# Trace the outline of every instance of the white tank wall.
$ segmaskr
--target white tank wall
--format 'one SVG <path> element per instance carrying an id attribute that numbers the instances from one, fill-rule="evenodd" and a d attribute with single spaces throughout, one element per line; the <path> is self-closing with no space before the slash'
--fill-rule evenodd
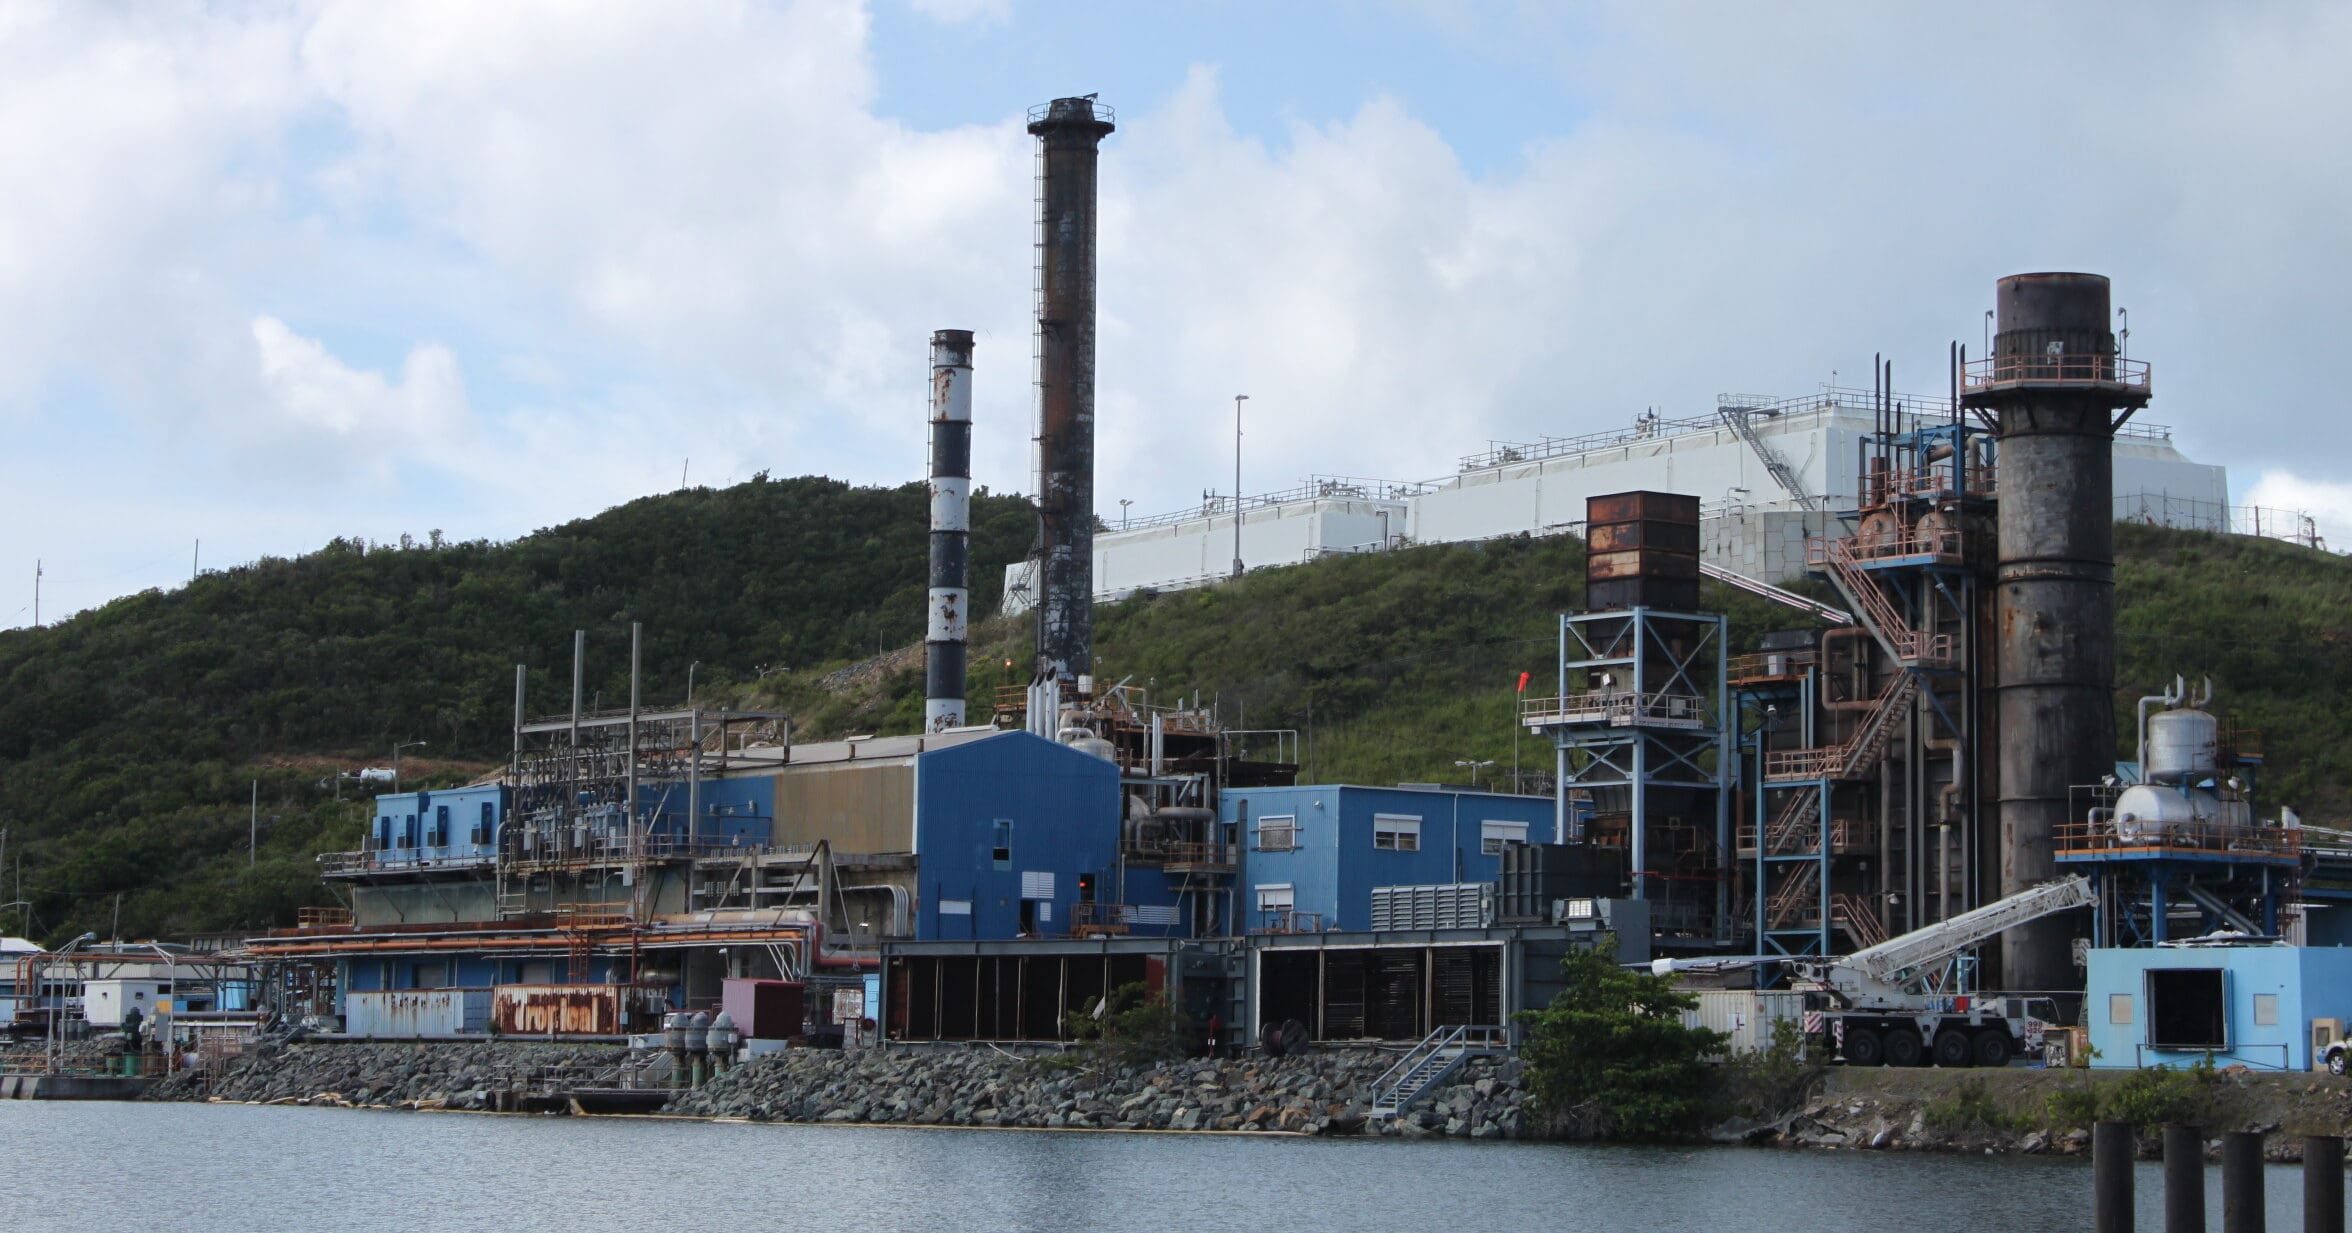
<path id="1" fill-rule="evenodd" d="M 1804 535 L 1827 533 L 1830 518 L 1804 513 L 1773 479 L 1759 457 L 1726 426 L 1467 472 L 1433 481 L 1429 492 L 1403 500 L 1317 498 L 1248 510 L 1243 520 L 1243 558 L 1248 568 L 1297 563 L 1334 550 L 1358 550 L 1402 537 L 1418 543 L 1458 542 L 1582 529 L 1587 497 L 1650 489 L 1698 495 L 1707 513 L 1702 525 L 1702 551 L 1707 562 L 1771 582 L 1804 575 Z M 1120 596 L 1141 588 L 1180 589 L 1231 573 L 1233 516 L 1220 513 L 1162 526 L 1097 534 L 1095 572 L 1098 596 Z M 2227 469 L 2190 461 L 2166 438 L 2124 435 L 2114 442 L 2116 518 L 2209 530 L 2229 530 Z M 1868 408 L 1834 403 L 1751 420 L 1757 434 L 1785 460 L 1808 490 L 1825 495 L 1831 508 L 1850 509 L 1856 503 L 1861 441 L 1875 423 Z M 1025 611 L 1026 564 L 1007 567 L 1006 612 Z"/>

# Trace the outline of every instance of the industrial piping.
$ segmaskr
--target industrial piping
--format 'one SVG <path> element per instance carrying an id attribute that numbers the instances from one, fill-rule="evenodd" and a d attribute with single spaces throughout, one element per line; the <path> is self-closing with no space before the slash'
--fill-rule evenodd
<path id="1" fill-rule="evenodd" d="M 2057 876 L 2053 837 L 2070 813 L 2071 787 L 2099 782 L 2114 770 L 2113 436 L 2122 419 L 2149 399 L 2144 367 L 2118 358 L 2106 276 L 2079 273 L 2033 273 L 1999 279 L 1993 355 L 1964 369 L 1963 402 L 1992 418 L 2000 439 L 1997 601 L 2001 894 L 2010 895 Z M 2057 915 L 2018 926 L 2003 934 L 2001 982 L 2009 990 L 2040 991 L 2080 988 L 2070 957 L 2074 921 Z"/>
<path id="2" fill-rule="evenodd" d="M 972 331 L 939 330 L 931 338 L 930 522 L 925 724 L 928 731 L 937 732 L 965 724 L 969 590 L 969 539 Z"/>
<path id="3" fill-rule="evenodd" d="M 1039 139 L 1036 348 L 1039 413 L 1036 459 L 1039 525 L 1034 575 L 1038 598 L 1037 655 L 1029 725 L 1052 736 L 1056 714 L 1038 715 L 1037 698 L 1047 699 L 1049 712 L 1058 711 L 1061 688 L 1079 686 L 1092 675 L 1091 642 L 1097 175 L 1099 142 L 1115 129 L 1111 110 L 1087 96 L 1060 98 L 1031 111 L 1028 131 Z"/>

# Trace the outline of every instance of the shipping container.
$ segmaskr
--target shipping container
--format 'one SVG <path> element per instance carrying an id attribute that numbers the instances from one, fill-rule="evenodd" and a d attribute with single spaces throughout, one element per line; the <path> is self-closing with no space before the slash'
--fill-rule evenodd
<path id="1" fill-rule="evenodd" d="M 1687 555 L 1695 558 L 1700 554 L 1701 538 L 1699 525 L 1695 522 L 1633 521 L 1593 523 L 1586 527 L 1586 540 L 1590 552 L 1603 553 L 1633 550 L 1647 550 Z"/>
<path id="2" fill-rule="evenodd" d="M 805 1030 L 805 990 L 801 982 L 764 979 L 729 978 L 723 981 L 722 1007 L 734 1021 L 737 1031 L 747 1038 L 788 1039 L 802 1035 Z"/>
<path id="3" fill-rule="evenodd" d="M 1771 1045 L 1777 1023 L 1789 1023 L 1792 1029 L 1802 1029 L 1805 993 L 1785 990 L 1765 991 L 1747 989 L 1693 991 L 1698 1005 L 1682 1015 L 1685 1026 L 1704 1027 L 1728 1035 L 1727 1053 L 1734 1055 L 1761 1052 Z"/>
<path id="4" fill-rule="evenodd" d="M 666 989 L 660 986 L 616 984 L 510 984 L 495 987 L 491 1004 L 493 1028 L 498 1034 L 524 1036 L 595 1036 L 614 1037 L 657 1029 L 661 1015 L 668 1009 Z"/>
<path id="5" fill-rule="evenodd" d="M 443 988 L 381 991 L 355 991 L 345 994 L 344 1031 L 351 1036 L 375 1039 L 408 1039 L 487 1034 L 490 1020 L 491 990 L 480 988 Z"/>
<path id="6" fill-rule="evenodd" d="M 1700 500 L 1696 495 L 1648 491 L 1633 491 L 1587 497 L 1586 524 L 1646 521 L 1687 523 L 1696 526 L 1700 520 Z"/>

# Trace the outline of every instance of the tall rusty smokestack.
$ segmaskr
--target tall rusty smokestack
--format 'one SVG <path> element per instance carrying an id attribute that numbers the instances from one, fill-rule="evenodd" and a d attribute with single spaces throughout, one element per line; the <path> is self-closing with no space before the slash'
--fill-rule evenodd
<path id="1" fill-rule="evenodd" d="M 930 523 L 925 728 L 934 732 L 964 725 L 969 595 L 969 545 L 972 331 L 940 329 L 931 337 Z"/>
<path id="2" fill-rule="evenodd" d="M 2112 441 L 2117 426 L 2150 398 L 2146 365 L 2117 357 L 2107 277 L 2080 273 L 2036 273 L 2005 277 L 1997 283 L 1997 330 L 1991 356 L 1965 366 L 1962 401 L 1997 416 L 1999 493 L 1997 603 L 2001 892 L 2006 895 L 2055 877 L 2054 831 L 2071 816 L 2070 789 L 2112 775 L 2115 750 Z M 2018 991 L 2080 988 L 2069 954 L 2073 920 L 2054 916 L 2003 934 L 2002 987 Z"/>
<path id="3" fill-rule="evenodd" d="M 1088 96 L 1057 99 L 1031 111 L 1028 131 L 1039 139 L 1036 338 L 1039 426 L 1036 444 L 1040 527 L 1034 576 L 1038 599 L 1036 680 L 1056 688 L 1092 674 L 1091 647 L 1097 166 L 1099 142 L 1115 129 L 1111 110 Z M 1032 726 L 1041 722 L 1032 705 Z"/>

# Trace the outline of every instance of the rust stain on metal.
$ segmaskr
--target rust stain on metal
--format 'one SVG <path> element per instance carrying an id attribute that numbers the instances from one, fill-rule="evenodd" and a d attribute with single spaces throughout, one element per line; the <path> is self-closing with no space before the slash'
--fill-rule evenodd
<path id="1" fill-rule="evenodd" d="M 630 1012 L 639 1008 L 649 993 L 658 998 L 658 992 L 625 985 L 510 985 L 497 988 L 492 1008 L 495 1031 L 505 1035 L 619 1035 L 629 1030 Z"/>

